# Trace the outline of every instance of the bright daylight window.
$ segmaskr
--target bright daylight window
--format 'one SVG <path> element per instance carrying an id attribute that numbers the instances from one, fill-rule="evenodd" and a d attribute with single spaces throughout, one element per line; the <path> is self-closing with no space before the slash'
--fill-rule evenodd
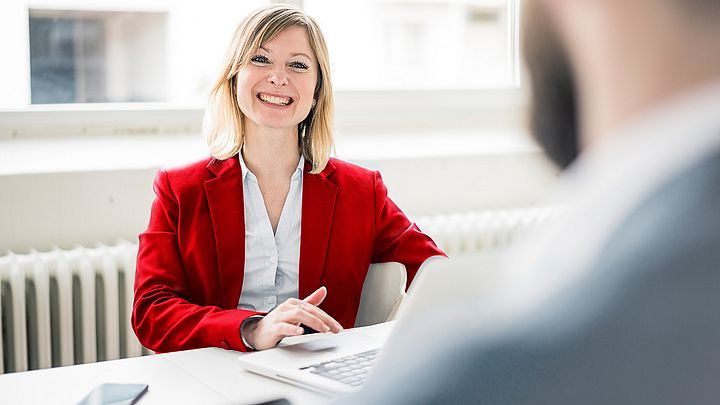
<path id="1" fill-rule="evenodd" d="M 453 0 L 441 1 L 419 0 L 371 0 L 354 2 L 349 6 L 346 1 L 304 0 L 303 4 L 306 11 L 318 20 L 327 38 L 334 64 L 335 82 L 337 89 L 466 89 L 510 87 L 516 84 L 514 45 L 515 37 L 511 23 L 513 12 L 509 0 Z"/>
<path id="2" fill-rule="evenodd" d="M 145 13 L 37 10 L 31 9 L 29 16 L 30 91 L 32 104 L 58 103 L 113 102 L 149 102 L 166 100 L 166 84 L 163 79 L 168 68 L 165 60 L 166 38 L 166 13 Z"/>
<path id="3" fill-rule="evenodd" d="M 5 0 L 0 3 L 0 51 L 3 55 L 0 79 L 0 109 L 25 108 L 32 104 L 162 102 L 172 105 L 202 106 L 215 79 L 234 28 L 243 16 L 266 1 L 206 0 L 201 2 L 158 0 L 59 0 L 51 2 L 24 0 Z M 328 41 L 332 60 L 335 89 L 340 92 L 355 90 L 464 90 L 514 87 L 517 83 L 516 13 L 513 6 L 518 0 L 367 0 L 361 1 L 306 0 L 291 2 L 302 7 L 319 21 Z"/>

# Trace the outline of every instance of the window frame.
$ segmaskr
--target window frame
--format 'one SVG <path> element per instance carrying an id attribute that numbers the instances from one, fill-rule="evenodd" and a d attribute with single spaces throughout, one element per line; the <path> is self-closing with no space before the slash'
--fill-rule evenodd
<path id="1" fill-rule="evenodd" d="M 336 90 L 336 131 L 341 135 L 374 132 L 413 133 L 419 131 L 433 131 L 445 129 L 456 131 L 502 128 L 517 128 L 522 121 L 527 107 L 526 89 L 521 79 L 522 69 L 519 52 L 520 0 L 507 0 L 507 9 L 509 17 L 508 54 L 513 86 L 500 88 L 460 89 L 375 90 Z M 0 109 L 0 140 L 23 138 L 42 138 L 47 137 L 144 134 L 151 135 L 199 133 L 204 108 L 197 106 L 177 105 L 170 103 L 105 103 L 89 104 L 75 103 L 71 104 L 35 104 L 20 108 Z"/>

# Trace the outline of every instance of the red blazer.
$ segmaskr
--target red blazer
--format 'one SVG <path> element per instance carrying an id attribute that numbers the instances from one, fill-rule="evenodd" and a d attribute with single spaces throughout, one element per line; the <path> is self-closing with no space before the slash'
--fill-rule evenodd
<path id="1" fill-rule="evenodd" d="M 237 309 L 243 281 L 245 256 L 243 191 L 241 169 L 237 156 L 223 161 L 208 158 L 182 168 L 159 171 L 154 183 L 155 198 L 147 231 L 140 234 L 136 273 L 132 326 L 141 343 L 152 350 L 165 352 L 212 346 L 245 351 L 239 332 L 241 321 L 258 312 Z M 303 176 L 301 234 L 299 266 L 299 295 L 302 299 L 321 286 L 327 286 L 328 295 L 320 307 L 347 329 L 354 325 L 364 281 L 370 263 L 395 261 L 404 263 L 408 271 L 408 283 L 414 278 L 420 264 L 430 256 L 443 254 L 429 237 L 421 232 L 390 199 L 379 173 L 332 158 L 320 174 L 310 174 L 308 163 Z"/>

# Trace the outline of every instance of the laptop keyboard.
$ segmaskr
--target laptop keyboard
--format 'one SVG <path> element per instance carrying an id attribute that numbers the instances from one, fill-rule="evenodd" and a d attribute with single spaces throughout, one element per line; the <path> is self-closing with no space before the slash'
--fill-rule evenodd
<path id="1" fill-rule="evenodd" d="M 328 361 L 301 368 L 301 369 L 355 387 L 362 385 L 369 371 L 372 367 L 380 349 L 375 349 Z"/>

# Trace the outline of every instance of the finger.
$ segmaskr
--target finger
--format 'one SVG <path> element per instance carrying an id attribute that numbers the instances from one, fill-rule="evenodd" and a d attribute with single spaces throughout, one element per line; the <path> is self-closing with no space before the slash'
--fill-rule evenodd
<path id="1" fill-rule="evenodd" d="M 316 306 L 321 304 L 327 295 L 327 291 L 326 287 L 322 286 L 315 291 L 302 301 Z"/>
<path id="2" fill-rule="evenodd" d="M 304 329 L 302 327 L 289 323 L 284 322 L 275 324 L 277 336 L 283 338 L 281 337 L 296 336 L 304 334 Z"/>
<path id="3" fill-rule="evenodd" d="M 278 320 L 280 322 L 284 322 L 291 323 L 296 325 L 303 324 L 319 332 L 327 332 L 332 329 L 330 325 L 326 325 L 322 320 L 311 313 L 305 310 L 296 307 L 295 309 L 284 312 Z"/>
<path id="4" fill-rule="evenodd" d="M 284 337 L 302 335 L 304 332 L 303 328 L 298 326 L 286 323 L 271 323 L 266 330 L 264 329 L 258 337 L 253 345 L 258 350 L 265 350 L 276 346 Z"/>
<path id="5" fill-rule="evenodd" d="M 301 300 L 296 298 L 289 298 L 282 304 L 286 304 L 292 306 L 297 306 L 304 301 Z"/>
<path id="6" fill-rule="evenodd" d="M 306 303 L 305 310 L 320 319 L 324 324 L 328 326 L 333 333 L 337 333 L 343 330 L 343 328 L 339 322 L 337 321 L 323 310 L 318 307 L 312 306 Z"/>
<path id="7" fill-rule="evenodd" d="M 300 300 L 295 298 L 290 298 L 285 301 L 279 305 L 274 308 L 270 313 L 279 313 L 289 311 L 297 308 L 304 302 Z"/>

